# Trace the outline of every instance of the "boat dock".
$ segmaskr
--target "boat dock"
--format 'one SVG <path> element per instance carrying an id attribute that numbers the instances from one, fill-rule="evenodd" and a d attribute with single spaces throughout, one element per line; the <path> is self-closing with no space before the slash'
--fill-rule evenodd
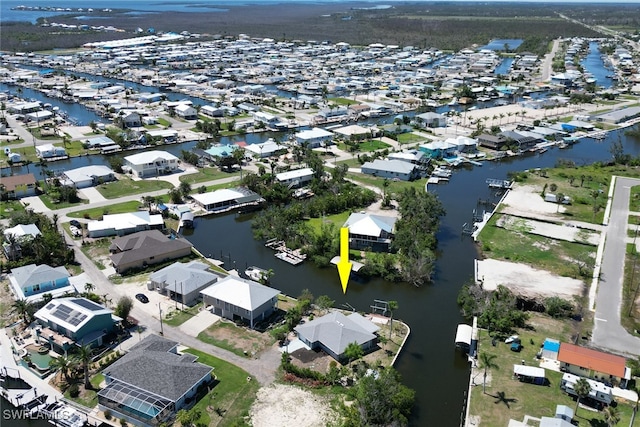
<path id="1" fill-rule="evenodd" d="M 301 253 L 300 249 L 293 250 L 286 247 L 285 241 L 279 241 L 275 239 L 271 239 L 265 243 L 265 246 L 276 251 L 275 257 L 279 259 L 289 263 L 295 266 L 300 264 L 306 260 L 307 255 Z"/>
<path id="2" fill-rule="evenodd" d="M 492 179 L 487 179 L 486 182 L 490 188 L 498 188 L 507 189 L 511 188 L 512 182 L 508 180 Z"/>

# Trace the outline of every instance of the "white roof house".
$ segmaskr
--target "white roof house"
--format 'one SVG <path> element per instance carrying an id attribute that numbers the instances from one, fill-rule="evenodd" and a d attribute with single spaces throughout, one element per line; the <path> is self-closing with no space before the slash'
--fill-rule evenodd
<path id="1" fill-rule="evenodd" d="M 332 132 L 316 127 L 310 130 L 304 130 L 295 134 L 296 142 L 301 145 L 305 145 L 311 148 L 315 148 L 320 146 L 332 139 L 334 134 Z"/>
<path id="2" fill-rule="evenodd" d="M 219 276 L 213 273 L 208 270 L 208 265 L 198 261 L 194 261 L 187 263 L 183 263 L 177 262 L 166 267 L 151 274 L 149 278 L 149 286 L 155 288 L 157 291 L 169 294 L 185 304 L 189 305 L 200 297 L 200 291 L 218 280 Z"/>
<path id="3" fill-rule="evenodd" d="M 135 212 L 109 215 L 104 215 L 102 220 L 92 221 L 87 224 L 87 229 L 90 237 L 100 237 L 117 235 L 121 236 L 139 231 L 148 230 L 152 228 L 163 228 L 164 222 L 161 214 L 150 214 L 146 211 Z"/>
<path id="4" fill-rule="evenodd" d="M 275 178 L 279 182 L 285 185 L 298 186 L 304 185 L 306 183 L 311 181 L 313 177 L 313 170 L 310 168 L 303 168 L 284 172 L 276 174 Z"/>
<path id="5" fill-rule="evenodd" d="M 115 178 L 113 170 L 107 166 L 103 165 L 92 165 L 78 168 L 65 171 L 63 175 L 65 178 L 61 181 L 62 185 L 75 187 L 79 189 L 92 186 L 97 184 L 114 180 Z"/>
<path id="6" fill-rule="evenodd" d="M 13 227 L 5 229 L 4 232 L 5 238 L 9 238 L 10 234 L 14 238 L 18 240 L 25 238 L 29 239 L 41 234 L 40 230 L 38 228 L 35 224 L 19 224 Z"/>
<path id="7" fill-rule="evenodd" d="M 343 226 L 349 229 L 349 243 L 351 248 L 358 249 L 367 249 L 379 251 L 388 251 L 390 247 L 395 230 L 396 217 L 366 214 L 360 213 L 352 213 Z"/>
<path id="8" fill-rule="evenodd" d="M 398 179 L 408 181 L 417 177 L 416 165 L 400 160 L 384 160 L 376 159 L 372 162 L 366 162 L 361 167 L 361 172 L 365 174 L 375 175 L 374 176 L 392 179 Z"/>
<path id="9" fill-rule="evenodd" d="M 413 149 L 414 150 L 404 150 L 400 152 L 396 152 L 388 154 L 388 159 L 393 160 L 397 160 L 404 161 L 410 163 L 417 164 L 422 163 L 428 161 L 425 153 L 421 151 Z"/>
<path id="10" fill-rule="evenodd" d="M 44 144 L 42 145 L 36 146 L 36 153 L 38 157 L 43 158 L 61 157 L 67 155 L 66 150 L 62 147 L 57 147 L 52 144 Z"/>
<path id="11" fill-rule="evenodd" d="M 155 150 L 151 151 L 143 152 L 124 157 L 125 164 L 124 168 L 142 178 L 150 176 L 156 176 L 160 174 L 173 172 L 178 169 L 179 161 L 178 157 L 165 151 Z"/>
<path id="12" fill-rule="evenodd" d="M 245 147 L 245 150 L 250 152 L 254 155 L 261 158 L 269 157 L 282 150 L 286 148 L 285 146 L 278 143 L 271 138 L 266 141 L 262 143 L 256 143 L 248 145 Z"/>
<path id="13" fill-rule="evenodd" d="M 211 192 L 200 194 L 193 194 L 192 197 L 196 203 L 204 209 L 211 211 L 224 210 L 252 203 L 259 203 L 264 200 L 256 193 L 243 187 L 239 187 L 237 188 L 216 190 Z"/>

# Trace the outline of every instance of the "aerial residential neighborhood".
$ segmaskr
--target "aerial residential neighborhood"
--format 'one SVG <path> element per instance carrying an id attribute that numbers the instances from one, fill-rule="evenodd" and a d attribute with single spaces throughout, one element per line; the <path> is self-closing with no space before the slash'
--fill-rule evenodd
<path id="1" fill-rule="evenodd" d="M 559 13 L 544 49 L 529 35 L 469 41 L 457 49 L 373 40 L 301 39 L 296 36 L 161 31 L 142 24 L 133 29 L 56 22 L 119 16 L 122 10 L 8 5 L 7 13 L 42 18 L 32 25 L 35 31 L 65 33 L 84 41 L 68 48 L 43 51 L 0 49 L 0 226 L 2 242 L 0 309 L 0 389 L 3 403 L 22 412 L 3 420 L 41 417 L 58 426 L 257 425 L 383 425 L 548 426 L 633 424 L 640 371 L 640 315 L 635 280 L 640 178 L 637 171 L 640 82 L 636 35 Z M 315 16 L 330 29 L 391 12 L 396 7 L 354 8 Z"/>

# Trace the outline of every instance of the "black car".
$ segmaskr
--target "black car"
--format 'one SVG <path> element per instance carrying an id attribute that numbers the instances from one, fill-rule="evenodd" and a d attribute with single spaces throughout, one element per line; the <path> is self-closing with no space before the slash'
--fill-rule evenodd
<path id="1" fill-rule="evenodd" d="M 82 227 L 82 224 L 78 221 L 74 219 L 73 218 L 70 222 L 70 225 L 75 227 L 79 229 L 83 228 Z"/>
<path id="2" fill-rule="evenodd" d="M 135 298 L 142 303 L 146 303 L 145 304 L 149 302 L 149 300 L 147 296 L 143 294 L 140 293 L 135 295 Z"/>

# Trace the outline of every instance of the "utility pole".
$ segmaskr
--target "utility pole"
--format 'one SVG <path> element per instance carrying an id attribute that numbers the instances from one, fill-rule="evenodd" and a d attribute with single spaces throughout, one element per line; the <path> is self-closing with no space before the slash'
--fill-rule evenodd
<path id="1" fill-rule="evenodd" d="M 161 331 L 160 330 L 160 335 L 163 335 L 163 330 L 162 315 L 161 304 L 159 301 L 158 305 L 159 311 L 160 327 Z"/>

